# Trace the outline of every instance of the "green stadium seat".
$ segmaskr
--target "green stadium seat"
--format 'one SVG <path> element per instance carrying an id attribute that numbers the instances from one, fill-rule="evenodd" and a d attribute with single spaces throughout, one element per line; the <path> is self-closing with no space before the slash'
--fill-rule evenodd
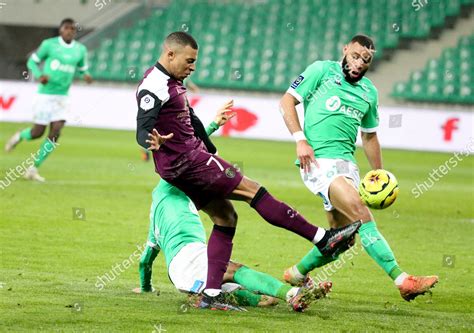
<path id="1" fill-rule="evenodd" d="M 423 101 L 424 100 L 435 100 L 439 102 L 452 103 L 461 103 L 474 104 L 474 76 L 473 78 L 474 67 L 472 63 L 472 57 L 474 45 L 474 35 L 466 36 L 460 38 L 456 47 L 443 50 L 439 59 L 432 59 L 428 61 L 424 70 L 419 70 L 412 73 L 408 82 L 395 84 L 392 91 L 392 96 L 403 99 Z M 420 88 L 426 87 L 426 93 L 420 92 Z"/>
<path id="2" fill-rule="evenodd" d="M 123 74 L 127 68 L 134 67 L 144 70 L 153 64 L 159 52 L 160 42 L 169 32 L 179 30 L 191 32 L 200 43 L 199 65 L 192 78 L 199 86 L 208 87 L 284 91 L 292 80 L 308 65 L 317 60 L 340 59 L 342 46 L 356 33 L 363 33 L 374 37 L 378 50 L 374 57 L 379 60 L 387 50 L 398 47 L 401 38 L 427 38 L 433 28 L 442 27 L 445 23 L 446 17 L 459 15 L 463 5 L 473 4 L 474 0 L 431 0 L 422 8 L 416 11 L 411 1 L 401 0 L 332 0 L 330 5 L 324 0 L 271 0 L 251 2 L 241 0 L 220 2 L 216 0 L 174 0 L 165 8 L 153 8 L 149 15 L 137 21 L 132 27 L 126 28 L 119 27 L 115 37 L 106 39 L 90 55 L 91 65 L 97 79 L 136 80 Z M 421 82 L 423 78 L 445 78 L 445 71 L 452 73 L 446 81 L 455 87 L 454 91 L 466 98 L 468 90 L 461 88 L 472 81 L 472 75 L 464 74 L 472 70 L 473 39 L 471 35 L 460 42 L 460 52 L 446 51 L 442 59 L 451 59 L 451 61 L 439 60 L 443 65 L 436 70 L 431 67 L 424 69 L 422 77 L 411 83 L 397 84 L 394 88 L 394 94 L 415 96 L 423 96 L 417 89 L 422 86 L 433 92 L 440 92 L 439 87 Z M 235 78 L 234 71 L 240 72 L 240 78 Z"/>

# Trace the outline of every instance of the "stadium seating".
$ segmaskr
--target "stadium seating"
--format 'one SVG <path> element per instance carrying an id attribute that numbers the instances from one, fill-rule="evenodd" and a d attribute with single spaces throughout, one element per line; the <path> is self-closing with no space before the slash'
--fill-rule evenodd
<path id="1" fill-rule="evenodd" d="M 380 58 L 386 50 L 396 48 L 401 37 L 418 38 L 427 38 L 432 28 L 443 26 L 446 17 L 459 15 L 462 4 L 474 2 L 474 0 L 417 0 L 423 6 L 416 11 L 411 0 L 362 0 L 356 1 L 332 0 L 329 6 L 326 0 L 298 0 L 232 1 L 174 0 L 164 9 L 157 9 L 130 28 L 121 28 L 114 38 L 104 40 L 99 47 L 91 51 L 89 57 L 94 76 L 98 79 L 137 81 L 145 70 L 152 65 L 159 53 L 160 43 L 169 32 L 178 30 L 187 31 L 194 35 L 200 44 L 198 69 L 191 79 L 200 86 L 209 87 L 279 91 L 285 90 L 294 77 L 314 60 L 340 59 L 342 46 L 356 33 L 364 33 L 374 37 L 377 48 L 376 58 Z"/>
<path id="2" fill-rule="evenodd" d="M 394 87 L 392 94 L 396 98 L 419 101 L 432 101 L 452 103 L 465 103 L 474 104 L 474 66 L 472 60 L 474 56 L 474 33 L 473 35 L 462 37 L 459 41 L 457 47 L 444 49 L 440 59 L 430 59 L 424 69 L 413 72 L 408 82 L 404 83 L 397 83 Z"/>

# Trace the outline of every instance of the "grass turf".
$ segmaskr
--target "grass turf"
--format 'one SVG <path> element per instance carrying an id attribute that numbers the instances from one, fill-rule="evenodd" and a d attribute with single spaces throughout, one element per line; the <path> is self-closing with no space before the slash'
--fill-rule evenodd
<path id="1" fill-rule="evenodd" d="M 374 212 L 380 229 L 392 247 L 402 268 L 413 274 L 439 274 L 440 282 L 433 293 L 409 303 L 402 300 L 392 282 L 374 262 L 362 251 L 330 277 L 334 284 L 332 296 L 315 304 L 304 314 L 291 313 L 283 303 L 272 309 L 249 309 L 249 313 L 228 313 L 193 310 L 181 311 L 185 297 L 176 291 L 168 280 L 162 256 L 155 261 L 153 282 L 160 294 L 134 295 L 131 288 L 138 286 L 137 260 L 133 253 L 146 240 L 151 191 L 159 179 L 150 163 L 141 162 L 133 132 L 75 128 L 64 128 L 59 147 L 41 167 L 41 174 L 48 179 L 43 185 L 18 179 L 0 193 L 0 331 L 153 331 L 172 332 L 195 331 L 352 331 L 409 330 L 474 331 L 473 307 L 474 257 L 472 253 L 473 214 L 473 157 L 466 158 L 416 200 L 411 190 L 416 184 L 426 181 L 430 172 L 453 155 L 384 150 L 384 165 L 398 177 L 401 191 L 396 203 L 386 210 Z M 296 208 L 313 223 L 326 226 L 321 200 L 305 189 L 294 166 L 294 143 L 287 143 L 214 138 L 222 157 L 240 164 L 246 175 L 262 183 L 276 196 Z M 239 225 L 234 244 L 233 259 L 280 278 L 283 270 L 304 255 L 311 245 L 288 232 L 270 226 L 244 204 L 236 203 Z M 0 179 L 39 147 L 40 141 L 22 143 L 10 154 L 0 153 Z M 0 140 L 2 144 L 15 130 L 23 128 L 22 124 L 0 123 Z M 101 291 L 96 287 L 97 277 L 107 274 L 113 278 Z M 129 259 L 132 266 L 112 276 L 113 267 Z M 363 153 L 358 149 L 357 156 L 362 174 L 369 169 Z M 207 232 L 211 226 L 209 218 L 202 216 Z M 82 208 L 85 218 L 81 220 L 74 208 Z"/>

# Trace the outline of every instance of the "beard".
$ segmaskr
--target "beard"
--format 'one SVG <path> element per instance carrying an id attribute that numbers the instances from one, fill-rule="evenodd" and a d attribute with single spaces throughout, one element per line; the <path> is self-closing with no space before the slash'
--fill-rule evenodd
<path id="1" fill-rule="evenodd" d="M 350 83 L 355 83 L 359 81 L 365 74 L 367 70 L 367 69 L 364 70 L 359 73 L 358 77 L 355 78 L 350 76 L 350 70 L 347 61 L 347 60 L 345 55 L 342 61 L 342 70 L 344 74 L 345 79 Z"/>

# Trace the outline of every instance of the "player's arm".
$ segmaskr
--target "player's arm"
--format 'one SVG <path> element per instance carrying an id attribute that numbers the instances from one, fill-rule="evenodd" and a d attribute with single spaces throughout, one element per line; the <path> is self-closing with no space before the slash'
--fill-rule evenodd
<path id="1" fill-rule="evenodd" d="M 378 101 L 377 92 L 375 92 L 375 98 L 370 104 L 369 110 L 364 117 L 361 122 L 361 132 L 362 144 L 364 151 L 369 163 L 373 169 L 383 169 L 381 147 L 377 135 L 376 131 L 379 124 L 378 107 Z"/>
<path id="2" fill-rule="evenodd" d="M 154 261 L 159 253 L 159 248 L 150 246 L 148 243 L 142 254 L 140 259 L 139 266 L 140 283 L 140 287 L 133 290 L 136 293 L 150 292 L 154 291 L 153 287 L 151 283 L 152 273 L 152 266 Z"/>
<path id="3" fill-rule="evenodd" d="M 382 159 L 381 148 L 376 132 L 368 133 L 363 131 L 361 134 L 362 139 L 362 143 L 364 150 L 366 156 L 372 169 L 383 169 Z"/>
<path id="4" fill-rule="evenodd" d="M 210 139 L 204 126 L 200 120 L 195 114 L 193 109 L 190 107 L 189 109 L 190 113 L 190 117 L 192 128 L 193 126 L 195 136 L 199 138 L 203 142 L 206 147 L 207 151 L 212 154 L 214 154 L 218 151 Z"/>
<path id="5" fill-rule="evenodd" d="M 172 138 L 173 134 L 171 133 L 167 135 L 160 135 L 154 127 L 155 127 L 162 104 L 162 101 L 153 93 L 147 90 L 140 90 L 137 96 L 138 109 L 137 116 L 137 120 L 136 139 L 139 145 L 148 150 L 158 150 L 161 145 L 168 139 Z"/>
<path id="6" fill-rule="evenodd" d="M 315 62 L 306 69 L 291 85 L 280 101 L 280 111 L 283 117 L 285 123 L 288 129 L 296 141 L 296 146 L 297 156 L 300 162 L 300 167 L 304 169 L 307 173 L 310 169 L 310 164 L 315 162 L 314 151 L 307 141 L 304 133 L 301 127 L 297 113 L 296 106 L 305 99 L 311 98 L 318 86 L 323 73 L 323 66 L 322 62 Z"/>
<path id="7" fill-rule="evenodd" d="M 43 74 L 39 66 L 47 57 L 49 52 L 49 44 L 46 40 L 41 43 L 39 48 L 34 52 L 31 55 L 28 59 L 27 63 L 27 67 L 32 73 L 35 78 L 39 80 L 43 84 L 47 84 L 49 77 Z"/>
<path id="8" fill-rule="evenodd" d="M 87 54 L 87 49 L 84 45 L 83 51 L 83 55 L 77 66 L 80 74 L 83 75 L 84 80 L 88 83 L 92 83 L 93 80 L 91 75 L 89 71 L 88 61 Z"/>

